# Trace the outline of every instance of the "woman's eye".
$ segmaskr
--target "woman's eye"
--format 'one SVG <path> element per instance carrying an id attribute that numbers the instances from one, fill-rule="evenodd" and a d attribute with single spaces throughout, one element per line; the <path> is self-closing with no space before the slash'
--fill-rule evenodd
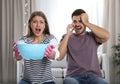
<path id="1" fill-rule="evenodd" d="M 37 23 L 42 24 L 46 22 L 43 21 L 31 21 L 34 23 L 39 24 Z"/>
<path id="2" fill-rule="evenodd" d="M 37 21 L 33 21 L 33 23 L 37 23 Z"/>
<path id="3" fill-rule="evenodd" d="M 45 23 L 42 21 L 40 21 L 40 23 Z"/>

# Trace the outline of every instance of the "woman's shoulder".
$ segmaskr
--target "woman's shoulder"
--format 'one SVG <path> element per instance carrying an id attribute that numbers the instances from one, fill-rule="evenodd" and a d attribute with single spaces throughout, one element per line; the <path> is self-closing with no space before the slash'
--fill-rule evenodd
<path id="1" fill-rule="evenodd" d="M 57 41 L 56 37 L 52 34 L 48 35 L 46 35 L 46 37 L 44 41 L 42 42 L 45 43 L 49 43 L 55 41 L 53 42 L 57 42 Z"/>
<path id="2" fill-rule="evenodd" d="M 21 36 L 19 40 L 27 39 L 27 36 Z"/>
<path id="3" fill-rule="evenodd" d="M 46 35 L 47 38 L 52 39 L 57 38 L 52 34 L 48 35 Z"/>
<path id="4" fill-rule="evenodd" d="M 32 42 L 31 38 L 30 38 L 26 36 L 22 36 L 19 40 L 21 40 L 25 42 L 26 43 L 31 43 Z"/>

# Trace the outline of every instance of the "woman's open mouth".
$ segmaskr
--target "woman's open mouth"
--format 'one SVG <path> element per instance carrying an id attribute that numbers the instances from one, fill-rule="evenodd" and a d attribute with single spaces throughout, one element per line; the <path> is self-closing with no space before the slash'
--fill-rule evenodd
<path id="1" fill-rule="evenodd" d="M 40 33 L 41 29 L 36 28 L 35 31 L 37 34 Z"/>

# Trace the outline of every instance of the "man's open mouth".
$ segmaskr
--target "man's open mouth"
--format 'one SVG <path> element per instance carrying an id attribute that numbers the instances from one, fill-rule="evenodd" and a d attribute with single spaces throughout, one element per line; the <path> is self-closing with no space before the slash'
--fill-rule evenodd
<path id="1" fill-rule="evenodd" d="M 79 30 L 83 27 L 76 27 L 75 30 Z"/>

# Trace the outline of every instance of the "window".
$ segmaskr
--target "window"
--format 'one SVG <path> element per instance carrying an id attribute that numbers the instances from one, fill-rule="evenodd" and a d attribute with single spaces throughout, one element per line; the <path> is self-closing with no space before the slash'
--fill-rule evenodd
<path id="1" fill-rule="evenodd" d="M 66 33 L 66 28 L 68 24 L 72 22 L 71 17 L 71 13 L 76 9 L 81 8 L 83 9 L 88 13 L 89 17 L 89 21 L 92 23 L 96 24 L 100 26 L 102 26 L 102 21 L 103 5 L 103 0 L 51 0 L 53 1 L 49 0 L 36 0 L 36 6 L 35 10 L 42 10 L 46 15 L 48 19 L 49 24 L 52 35 L 53 34 L 58 38 L 56 39 L 60 40 L 63 34 Z M 101 46 L 100 49 L 97 51 L 102 52 Z M 90 30 L 88 29 L 87 29 L 88 31 Z"/>

